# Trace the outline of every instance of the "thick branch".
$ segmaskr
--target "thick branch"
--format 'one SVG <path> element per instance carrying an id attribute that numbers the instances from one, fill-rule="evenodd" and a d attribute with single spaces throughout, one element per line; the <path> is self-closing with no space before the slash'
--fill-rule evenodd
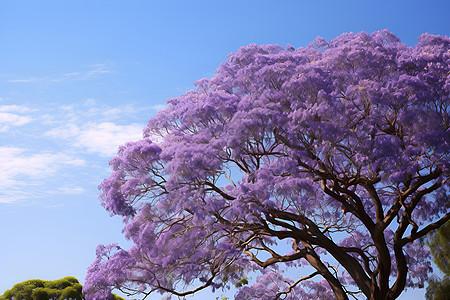
<path id="1" fill-rule="evenodd" d="M 364 269 L 356 259 L 350 255 L 321 232 L 317 225 L 303 215 L 298 215 L 284 211 L 272 210 L 267 217 L 268 221 L 277 226 L 281 226 L 286 228 L 287 223 L 280 221 L 279 219 L 294 221 L 304 225 L 306 229 L 296 229 L 291 225 L 287 226 L 287 227 L 293 231 L 278 231 L 271 229 L 266 225 L 266 230 L 270 232 L 273 235 L 281 239 L 290 237 L 299 240 L 316 245 L 325 249 L 347 270 L 363 293 L 368 297 L 371 295 L 371 279 L 366 276 Z"/>
<path id="2" fill-rule="evenodd" d="M 412 220 L 411 216 L 412 212 L 416 207 L 419 202 L 422 198 L 424 196 L 433 192 L 442 186 L 442 181 L 437 181 L 431 186 L 427 188 L 417 192 L 412 198 L 411 202 L 407 205 L 405 211 L 407 219 L 409 223 L 413 227 L 411 231 L 413 236 L 417 231 L 418 229 L 418 225 Z"/>
<path id="3" fill-rule="evenodd" d="M 407 229 L 409 224 L 413 224 L 413 228 L 418 226 L 411 220 L 410 215 L 412 211 L 424 194 L 434 191 L 435 187 L 423 190 L 414 195 L 410 204 L 410 211 L 408 211 L 408 206 L 404 203 L 407 198 L 415 193 L 423 185 L 439 177 L 441 173 L 439 169 L 425 176 L 419 178 L 416 183 L 411 186 L 398 196 L 395 203 L 387 213 L 384 219 L 376 224 L 375 230 L 371 232 L 373 240 L 376 246 L 379 256 L 379 277 L 378 282 L 381 295 L 391 294 L 391 289 L 389 289 L 389 278 L 392 266 L 391 265 L 391 257 L 384 236 L 384 231 L 399 211 L 403 205 L 405 208 L 400 224 L 396 231 L 394 238 L 394 252 L 397 264 L 397 280 L 394 286 L 397 286 L 396 290 L 403 289 L 406 283 L 407 267 L 406 260 L 403 253 L 401 242 L 403 235 Z"/>
<path id="4" fill-rule="evenodd" d="M 417 181 L 411 186 L 402 192 L 397 198 L 395 202 L 386 214 L 382 222 L 382 230 L 388 227 L 392 221 L 397 215 L 402 205 L 408 197 L 417 191 L 420 187 L 429 182 L 439 177 L 443 172 L 439 169 L 438 169 L 425 176 L 419 177 Z"/>
<path id="5" fill-rule="evenodd" d="M 370 268 L 370 260 L 362 249 L 354 247 L 341 247 L 341 249 L 347 252 L 352 252 L 356 253 L 362 258 L 366 272 L 372 277 L 374 275 Z"/>
<path id="6" fill-rule="evenodd" d="M 368 192 L 375 206 L 376 214 L 376 221 L 377 223 L 381 222 L 384 216 L 382 204 L 377 192 L 375 188 L 372 183 L 368 182 L 364 182 L 363 185 Z"/>
<path id="7" fill-rule="evenodd" d="M 447 213 L 446 215 L 436 222 L 433 223 L 428 225 L 424 228 L 422 230 L 418 231 L 415 233 L 401 239 L 400 243 L 402 246 L 413 241 L 418 239 L 424 236 L 430 232 L 431 231 L 437 229 L 449 220 L 450 220 L 450 213 Z"/>
<path id="8" fill-rule="evenodd" d="M 374 227 L 374 223 L 369 216 L 365 211 L 363 206 L 361 205 L 363 204 L 353 204 L 349 202 L 346 198 L 339 194 L 329 189 L 326 185 L 325 179 L 322 179 L 321 184 L 322 190 L 329 196 L 341 203 L 345 209 L 345 210 L 350 212 L 358 218 L 369 230 L 370 232 Z M 355 195 L 351 195 L 357 198 L 359 198 Z"/>
<path id="9" fill-rule="evenodd" d="M 389 291 L 390 298 L 394 299 L 400 295 L 404 288 L 406 284 L 406 280 L 408 268 L 407 263 L 405 256 L 403 252 L 403 246 L 416 240 L 422 237 L 431 231 L 437 229 L 450 219 L 450 213 L 447 213 L 446 215 L 436 222 L 428 225 L 421 230 L 411 234 L 409 237 L 402 238 L 403 231 L 402 233 L 396 232 L 394 239 L 394 251 L 397 263 L 397 278 L 394 284 Z M 402 221 L 402 223 L 407 223 L 405 217 Z"/>
<path id="10" fill-rule="evenodd" d="M 323 263 L 315 252 L 313 248 L 307 243 L 303 242 L 305 249 L 308 249 L 307 253 L 305 257 L 309 264 L 313 267 L 326 279 L 333 291 L 337 300 L 347 300 L 348 298 L 341 284 L 338 279 L 333 276 L 328 269 Z"/>

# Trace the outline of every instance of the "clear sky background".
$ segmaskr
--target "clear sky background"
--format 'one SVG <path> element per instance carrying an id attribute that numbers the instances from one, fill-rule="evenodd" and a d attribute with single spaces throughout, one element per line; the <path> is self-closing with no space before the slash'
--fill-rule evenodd
<path id="1" fill-rule="evenodd" d="M 228 54 L 249 43 L 305 46 L 319 35 L 329 40 L 344 32 L 373 31 L 387 28 L 410 46 L 415 44 L 419 35 L 425 32 L 449 36 L 450 26 L 450 0 L 396 1 L 328 1 L 324 0 L 296 1 L 243 0 L 239 1 L 170 1 L 68 0 L 62 1 L 30 0 L 0 0 L 0 295 L 16 283 L 33 278 L 52 280 L 75 275 L 83 284 L 87 267 L 94 261 L 96 245 L 116 242 L 128 247 L 121 233 L 122 223 L 119 217 L 110 217 L 99 204 L 97 186 L 109 173 L 108 160 L 113 157 L 118 145 L 139 138 L 146 123 L 165 103 L 165 99 L 178 96 L 193 87 L 192 83 L 201 78 L 213 76 L 215 70 Z M 423 299 L 424 291 L 411 291 L 400 299 Z M 216 299 L 213 295 L 204 294 L 193 299 Z"/>

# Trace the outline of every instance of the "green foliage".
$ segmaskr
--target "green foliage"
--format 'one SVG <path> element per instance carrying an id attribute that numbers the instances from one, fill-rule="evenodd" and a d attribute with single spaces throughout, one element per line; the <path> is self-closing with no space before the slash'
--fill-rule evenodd
<path id="1" fill-rule="evenodd" d="M 243 286 L 248 284 L 249 282 L 247 276 L 245 276 L 234 285 L 238 288 L 239 288 Z"/>
<path id="2" fill-rule="evenodd" d="M 447 222 L 442 226 L 434 233 L 429 237 L 427 244 L 430 248 L 430 250 L 433 256 L 433 260 L 438 267 L 446 276 L 450 276 L 450 268 L 449 264 L 450 258 L 450 222 Z"/>
<path id="3" fill-rule="evenodd" d="M 8 297 L 6 298 L 4 293 L 4 299 L 12 299 L 13 297 L 16 299 L 32 299 L 32 294 L 35 288 L 43 288 L 45 285 L 45 281 L 37 279 L 31 279 L 33 280 L 28 280 L 18 284 L 14 285 L 12 289 L 8 292 Z"/>
<path id="4" fill-rule="evenodd" d="M 2 295 L 0 296 L 0 300 L 13 300 L 11 299 L 20 300 L 24 299 L 27 300 L 63 300 L 67 299 L 80 300 L 84 299 L 82 292 L 83 287 L 75 277 L 68 276 L 57 280 L 49 281 L 34 279 L 25 281 L 14 285 L 12 289 L 8 290 Z M 117 295 L 112 294 L 111 300 L 125 300 L 125 299 Z"/>
<path id="5" fill-rule="evenodd" d="M 48 300 L 49 298 L 49 296 L 48 289 L 44 288 L 36 288 L 32 293 L 32 300 Z"/>
<path id="6" fill-rule="evenodd" d="M 7 290 L 1 297 L 0 295 L 0 300 L 12 299 L 10 298 L 12 298 L 12 292 L 11 290 Z"/>
<path id="7" fill-rule="evenodd" d="M 49 299 L 58 299 L 61 293 L 61 291 L 56 289 L 47 289 L 49 295 Z"/>
<path id="8" fill-rule="evenodd" d="M 66 287 L 61 293 L 61 295 L 59 299 L 62 300 L 71 298 L 74 299 L 83 299 L 82 290 L 82 285 L 78 283 L 74 284 L 74 285 Z"/>
<path id="9" fill-rule="evenodd" d="M 71 298 L 74 299 L 84 299 L 82 293 L 82 286 L 76 278 L 71 276 L 52 281 L 46 281 L 38 279 L 34 279 L 15 284 L 11 290 L 7 290 L 0 298 L 0 300 L 10 300 L 14 298 L 16 300 L 41 300 L 58 299 L 62 300 Z"/>
<path id="10" fill-rule="evenodd" d="M 54 289 L 57 289 L 62 290 L 73 285 L 74 283 L 74 282 L 67 279 L 66 278 L 68 277 L 57 280 L 46 282 L 46 287 Z M 79 281 L 75 282 L 78 283 L 78 282 Z"/>
<path id="11" fill-rule="evenodd" d="M 450 222 L 447 222 L 428 237 L 427 244 L 433 256 L 433 260 L 436 265 L 444 274 L 444 276 L 442 280 L 435 276 L 431 277 L 428 281 L 427 291 L 425 296 L 427 300 L 446 300 L 450 299 L 450 268 L 449 264 L 450 258 Z"/>
<path id="12" fill-rule="evenodd" d="M 450 280 L 448 277 L 441 280 L 437 277 L 433 277 L 428 280 L 428 285 L 425 297 L 428 300 L 448 300 L 450 297 Z"/>

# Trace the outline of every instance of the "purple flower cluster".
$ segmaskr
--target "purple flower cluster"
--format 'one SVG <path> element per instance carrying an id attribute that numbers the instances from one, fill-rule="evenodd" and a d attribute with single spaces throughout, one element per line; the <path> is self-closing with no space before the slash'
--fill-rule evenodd
<path id="1" fill-rule="evenodd" d="M 297 49 L 272 45 L 242 47 L 221 64 L 213 78 L 197 81 L 195 90 L 168 101 L 168 107 L 149 121 L 142 140 L 125 144 L 111 161 L 112 173 L 99 187 L 101 203 L 111 214 L 124 216 L 125 225 L 123 232 L 134 245 L 126 251 L 115 245 L 98 247 L 96 260 L 89 269 L 84 290 L 88 299 L 101 299 L 116 287 L 132 295 L 158 292 L 165 295 L 186 296 L 205 288 L 230 288 L 248 274 L 261 272 L 255 283 L 241 288 L 236 294 L 236 299 L 300 299 L 325 298 L 348 299 L 349 295 L 374 299 L 395 299 L 406 287 L 422 287 L 431 270 L 428 252 L 418 243 L 421 238 L 450 219 L 448 211 L 450 160 L 450 38 L 423 34 L 415 47 L 408 47 L 390 32 L 384 30 L 368 34 L 364 32 L 344 34 L 328 42 L 319 37 L 307 47 Z M 289 250 L 279 245 L 281 240 L 289 241 Z M 288 271 L 305 267 L 308 274 Z"/>

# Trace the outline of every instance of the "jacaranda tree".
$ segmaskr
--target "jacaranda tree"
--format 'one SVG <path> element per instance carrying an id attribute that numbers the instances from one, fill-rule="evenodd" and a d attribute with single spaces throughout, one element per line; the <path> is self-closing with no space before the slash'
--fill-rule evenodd
<path id="1" fill-rule="evenodd" d="M 208 287 L 215 290 L 232 286 L 247 276 L 253 280 L 236 291 L 235 299 L 395 299 L 407 288 L 422 287 L 432 269 L 428 252 L 418 240 L 449 220 L 450 126 L 449 109 L 450 73 L 450 38 L 426 34 L 419 37 L 417 45 L 408 47 L 386 30 L 373 33 L 344 34 L 329 42 L 319 37 L 305 48 L 283 47 L 272 45 L 243 47 L 221 64 L 213 78 L 197 81 L 195 90 L 168 101 L 168 107 L 149 120 L 142 140 L 125 144 L 110 162 L 112 174 L 100 184 L 102 204 L 111 214 L 124 217 L 124 234 L 134 244 L 127 250 L 116 245 L 98 246 L 96 259 L 88 270 L 84 292 L 92 299 L 100 299 L 114 288 L 145 297 L 154 292 L 179 296 L 189 295 Z"/>

